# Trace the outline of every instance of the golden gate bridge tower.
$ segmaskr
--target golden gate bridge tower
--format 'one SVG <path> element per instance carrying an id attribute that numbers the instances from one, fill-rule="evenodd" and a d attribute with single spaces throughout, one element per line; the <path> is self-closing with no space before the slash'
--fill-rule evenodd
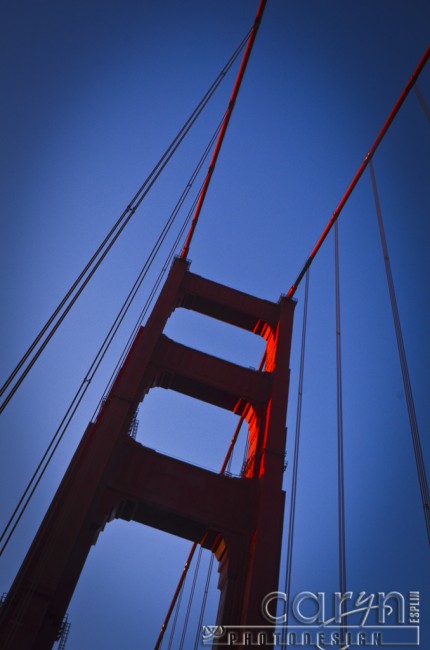
<path id="1" fill-rule="evenodd" d="M 210 551 L 218 562 L 220 596 L 217 623 L 236 645 L 245 631 L 258 636 L 260 647 L 273 647 L 274 623 L 269 621 L 262 608 L 265 597 L 278 589 L 285 501 L 283 478 L 285 469 L 286 421 L 289 386 L 289 364 L 296 290 L 360 178 L 429 57 L 428 50 L 409 81 L 289 292 L 274 303 L 191 272 L 188 252 L 267 2 L 261 0 L 252 29 L 244 42 L 244 55 L 225 116 L 215 138 L 213 153 L 181 254 L 173 260 L 166 280 L 144 326 L 140 327 L 94 420 L 89 423 L 0 611 L 0 647 L 4 650 L 43 650 L 51 648 L 64 630 L 65 615 L 89 552 L 107 523 L 115 519 L 138 522 L 185 539 Z M 240 478 L 225 473 L 226 462 L 218 474 L 146 447 L 130 435 L 139 405 L 145 409 L 145 395 L 158 386 L 235 413 L 248 428 L 246 455 Z M 257 370 L 190 348 L 167 337 L 164 329 L 174 310 L 186 309 L 244 330 L 265 340 L 265 353 Z M 428 492 L 418 439 L 415 435 L 417 461 L 428 525 Z M 130 218 L 138 207 L 136 202 L 126 207 L 125 218 Z M 225 641 L 214 639 L 214 644 L 225 645 Z M 155 648 L 160 647 L 164 627 Z"/>
<path id="2" fill-rule="evenodd" d="M 294 302 L 284 297 L 277 303 L 271 303 L 191 274 L 186 259 L 177 259 L 173 264 L 166 283 L 145 327 L 141 329 L 95 422 L 89 425 L 10 593 L 10 619 L 4 626 L 4 639 L 14 626 L 13 647 L 52 647 L 86 558 L 100 531 L 114 517 L 140 522 L 202 544 L 216 555 L 219 562 L 221 593 L 219 619 L 224 625 L 264 624 L 260 609 L 263 597 L 275 589 L 278 581 L 284 502 L 282 482 L 284 468 L 285 424 L 289 371 L 288 364 Z M 249 425 L 249 448 L 246 466 L 241 479 L 219 475 L 153 451 L 134 441 L 128 434 L 137 407 L 147 391 L 156 386 L 168 388 L 232 411 L 243 417 Z M 191 309 L 252 332 L 266 340 L 265 371 L 251 370 L 183 346 L 163 336 L 163 327 L 174 308 Z M 22 601 L 31 598 L 26 615 L 16 626 L 14 619 Z"/>

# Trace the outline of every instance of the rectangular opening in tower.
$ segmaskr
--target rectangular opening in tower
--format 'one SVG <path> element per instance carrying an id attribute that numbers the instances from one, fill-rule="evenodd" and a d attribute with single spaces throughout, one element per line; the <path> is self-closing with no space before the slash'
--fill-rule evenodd
<path id="1" fill-rule="evenodd" d="M 178 393 L 157 388 L 150 391 L 146 396 L 142 407 L 139 412 L 139 423 L 136 440 L 145 446 L 218 473 L 222 465 L 232 437 L 240 418 L 228 411 Z M 234 475 L 240 475 L 248 431 L 246 421 L 242 427 L 230 470 Z"/>
<path id="2" fill-rule="evenodd" d="M 260 336 L 246 330 L 187 309 L 176 309 L 167 323 L 164 333 L 169 337 L 183 344 L 204 352 L 246 367 L 252 367 L 257 368 L 265 350 L 265 340 Z"/>

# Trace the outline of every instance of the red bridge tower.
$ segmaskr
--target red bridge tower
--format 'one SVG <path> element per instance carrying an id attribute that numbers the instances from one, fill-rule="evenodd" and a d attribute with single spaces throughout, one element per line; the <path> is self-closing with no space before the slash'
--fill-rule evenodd
<path id="1" fill-rule="evenodd" d="M 286 435 L 285 427 L 289 380 L 289 360 L 294 304 L 291 299 L 281 297 L 278 303 L 263 300 L 190 273 L 188 260 L 177 258 L 173 264 L 170 273 L 145 327 L 141 328 L 96 420 L 89 424 L 1 610 L 0 627 L 0 645 L 3 650 L 42 650 L 52 648 L 89 551 L 106 523 L 115 518 L 136 521 L 203 544 L 215 554 L 219 564 L 220 603 L 217 623 L 224 626 L 254 626 L 262 630 L 268 625 L 261 613 L 261 602 L 265 595 L 277 589 L 278 583 L 285 494 L 282 489 Z M 243 416 L 248 424 L 249 450 L 242 478 L 220 475 L 157 452 L 133 440 L 128 433 L 139 404 L 150 389 L 157 386 L 177 391 Z M 249 369 L 176 343 L 165 336 L 163 330 L 170 315 L 177 308 L 189 309 L 252 332 L 266 339 L 266 357 L 264 371 Z"/>

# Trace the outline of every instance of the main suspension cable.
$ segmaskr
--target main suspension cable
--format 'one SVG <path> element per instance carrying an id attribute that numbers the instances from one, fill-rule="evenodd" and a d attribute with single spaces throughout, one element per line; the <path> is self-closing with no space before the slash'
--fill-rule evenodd
<path id="1" fill-rule="evenodd" d="M 369 166 L 380 237 L 391 306 L 400 363 L 405 394 L 412 440 L 420 489 L 428 540 L 430 545 L 430 498 L 425 466 L 422 449 L 411 384 L 398 307 L 385 232 L 373 163 Z"/>
<path id="2" fill-rule="evenodd" d="M 249 38 L 248 32 L 184 124 L 111 229 L 74 282 L 8 378 L 0 389 L 0 397 L 13 384 L 0 406 L 0 413 L 3 411 L 33 366 L 72 307 L 138 208 L 207 104 L 243 49 Z M 24 365 L 25 367 L 20 375 L 19 374 Z M 46 333 L 46 339 L 42 340 Z M 36 349 L 40 342 L 40 348 Z M 34 356 L 30 358 L 34 351 Z"/>
<path id="3" fill-rule="evenodd" d="M 35 491 L 76 412 L 89 386 L 109 348 L 140 287 L 177 216 L 215 142 L 217 136 L 222 123 L 221 121 L 211 138 L 166 224 L 160 234 L 122 306 L 115 320 L 97 353 L 54 435 L 51 440 L 21 497 L 0 536 L 0 544 L 10 531 L 0 551 L 0 557 L 6 548 Z M 165 263 L 141 312 L 137 323 L 126 345 L 127 350 L 147 312 L 167 267 L 170 263 L 187 227 L 201 191 L 201 187 L 170 250 Z M 115 374 L 126 355 L 126 350 L 122 355 L 113 374 Z"/>
<path id="4" fill-rule="evenodd" d="M 324 230 L 310 254 L 302 269 L 287 294 L 288 299 L 293 296 L 303 278 L 306 271 L 310 266 L 344 207 L 369 163 L 383 139 L 393 121 L 430 56 L 430 47 L 429 47 L 409 80 L 368 152 L 347 189 L 339 204 L 333 213 Z"/>
<path id="5" fill-rule="evenodd" d="M 247 45 L 233 89 L 220 133 L 212 156 L 204 183 L 204 187 L 197 206 L 183 249 L 181 253 L 181 258 L 187 258 L 190 246 L 210 183 L 219 155 L 234 108 L 247 66 L 263 15 L 267 0 L 260 0 L 260 2 L 253 25 L 249 33 Z"/>

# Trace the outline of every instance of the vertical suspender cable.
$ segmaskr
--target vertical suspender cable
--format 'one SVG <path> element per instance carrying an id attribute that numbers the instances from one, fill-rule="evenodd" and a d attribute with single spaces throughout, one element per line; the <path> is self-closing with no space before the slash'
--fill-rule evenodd
<path id="1" fill-rule="evenodd" d="M 164 620 L 158 637 L 154 646 L 154 650 L 158 650 L 160 649 L 167 626 L 170 620 L 171 615 L 174 609 L 179 596 L 180 596 L 191 562 L 194 556 L 195 552 L 197 548 L 197 542 L 194 542 L 191 548 L 185 564 L 180 578 L 171 602 L 168 611 Z"/>
<path id="2" fill-rule="evenodd" d="M 388 287 L 399 356 L 406 400 L 413 446 L 424 513 L 425 521 L 429 543 L 430 543 L 430 501 L 428 485 L 418 425 L 415 409 L 403 337 L 389 256 L 379 197 L 373 165 L 371 163 L 370 168 L 371 180 L 383 254 Z"/>
<path id="3" fill-rule="evenodd" d="M 215 555 L 211 554 L 204 592 L 199 619 L 197 627 L 193 650 L 197 650 L 200 644 L 203 619 L 205 611 L 210 582 L 212 575 L 214 560 L 214 556 Z"/>
<path id="4" fill-rule="evenodd" d="M 184 590 L 184 584 L 186 583 L 182 583 L 182 585 L 179 596 L 177 601 L 175 613 L 172 625 L 168 643 L 167 650 L 171 650 L 175 633 L 176 627 L 177 622 L 181 604 L 183 594 Z"/>
<path id="5" fill-rule="evenodd" d="M 300 361 L 298 394 L 295 432 L 294 453 L 290 508 L 288 532 L 285 583 L 285 592 L 286 612 L 285 625 L 282 630 L 282 646 L 286 645 L 287 641 L 288 621 L 288 605 L 290 600 L 292 557 L 293 553 L 294 533 L 296 500 L 298 469 L 300 438 L 302 405 L 306 338 L 308 301 L 309 283 L 309 268 L 306 272 L 302 330 Z"/>
<path id="6" fill-rule="evenodd" d="M 187 629 L 193 600 L 198 576 L 199 570 L 202 554 L 202 547 L 200 547 L 197 559 L 197 563 L 195 569 L 194 575 L 191 588 L 191 592 L 189 597 L 187 609 L 182 632 L 181 638 L 179 646 L 179 650 L 183 650 Z"/>
<path id="7" fill-rule="evenodd" d="M 342 380 L 341 332 L 340 293 L 339 237 L 338 232 L 338 224 L 336 221 L 334 229 L 335 253 L 335 285 L 336 307 L 336 356 L 337 386 L 337 426 L 338 448 L 338 528 L 339 550 L 339 574 L 341 625 L 341 649 L 348 647 L 345 641 L 347 630 L 346 623 L 343 622 L 344 606 L 343 597 L 346 592 L 346 551 L 345 528 L 345 501 L 344 478 L 343 411 Z"/>

